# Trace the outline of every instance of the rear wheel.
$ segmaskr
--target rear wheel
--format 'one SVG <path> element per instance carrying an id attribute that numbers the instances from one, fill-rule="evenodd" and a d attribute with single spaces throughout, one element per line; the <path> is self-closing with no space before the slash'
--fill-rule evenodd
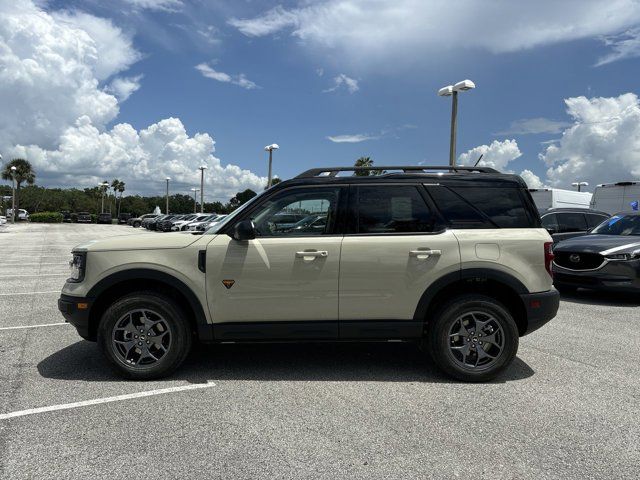
<path id="1" fill-rule="evenodd" d="M 465 295 L 454 298 L 440 309 L 428 328 L 428 343 L 431 355 L 438 366 L 451 376 L 460 380 L 474 382 L 486 381 L 495 377 L 512 362 L 517 352 L 519 341 L 518 329 L 509 311 L 499 302 L 489 297 L 481 295 Z"/>
<path id="2" fill-rule="evenodd" d="M 135 222 L 133 222 L 132 226 L 135 228 L 137 228 L 141 226 L 141 222 L 137 221 Z"/>
<path id="3" fill-rule="evenodd" d="M 98 342 L 103 352 L 118 372 L 125 377 L 135 379 L 152 379 L 166 376 L 173 372 L 184 360 L 190 351 L 192 340 L 187 318 L 177 304 L 170 300 L 151 292 L 142 292 L 129 295 L 119 299 L 107 309 L 103 316 L 98 329 Z"/>

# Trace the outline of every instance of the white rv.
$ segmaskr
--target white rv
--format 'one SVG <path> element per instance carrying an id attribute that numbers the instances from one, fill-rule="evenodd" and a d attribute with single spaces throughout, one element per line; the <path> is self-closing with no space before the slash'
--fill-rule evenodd
<path id="1" fill-rule="evenodd" d="M 591 208 L 606 212 L 610 214 L 621 212 L 630 212 L 635 210 L 632 205 L 635 202 L 640 202 L 640 181 L 630 181 L 607 184 L 600 184 L 595 189 L 591 203 Z"/>
<path id="2" fill-rule="evenodd" d="M 570 190 L 551 188 L 545 188 L 541 189 L 528 189 L 536 205 L 539 210 L 546 210 L 552 208 L 590 208 L 592 196 L 591 192 L 581 192 Z"/>

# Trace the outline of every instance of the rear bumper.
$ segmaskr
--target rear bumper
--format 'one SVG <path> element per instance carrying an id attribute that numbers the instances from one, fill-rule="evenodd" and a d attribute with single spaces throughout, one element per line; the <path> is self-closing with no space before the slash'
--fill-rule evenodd
<path id="1" fill-rule="evenodd" d="M 558 290 L 552 289 L 551 291 L 529 294 L 524 294 L 520 295 L 524 304 L 527 314 L 527 329 L 522 335 L 526 335 L 538 329 L 555 317 L 559 308 L 560 296 Z"/>
<path id="2" fill-rule="evenodd" d="M 90 335 L 89 322 L 89 314 L 93 299 L 81 297 L 76 297 L 62 294 L 58 301 L 58 308 L 66 321 L 74 326 L 81 337 L 88 340 L 96 340 Z M 86 308 L 82 307 L 86 304 Z"/>

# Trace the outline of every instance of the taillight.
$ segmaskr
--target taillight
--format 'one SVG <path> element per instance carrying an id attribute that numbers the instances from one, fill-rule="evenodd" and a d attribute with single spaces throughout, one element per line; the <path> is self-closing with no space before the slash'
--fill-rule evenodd
<path id="1" fill-rule="evenodd" d="M 550 276 L 553 277 L 552 263 L 554 258 L 553 247 L 553 242 L 544 242 L 544 253 L 545 267 Z"/>

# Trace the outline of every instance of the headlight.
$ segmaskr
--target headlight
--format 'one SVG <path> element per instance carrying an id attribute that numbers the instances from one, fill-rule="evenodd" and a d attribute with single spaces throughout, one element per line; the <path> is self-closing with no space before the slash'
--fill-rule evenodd
<path id="1" fill-rule="evenodd" d="M 73 253 L 73 259 L 69 262 L 70 268 L 70 276 L 67 281 L 75 283 L 79 283 L 84 279 L 86 263 L 86 253 Z"/>
<path id="2" fill-rule="evenodd" d="M 605 258 L 609 260 L 627 261 L 632 260 L 640 259 L 640 250 L 636 250 L 631 253 L 625 253 L 606 255 Z"/>

